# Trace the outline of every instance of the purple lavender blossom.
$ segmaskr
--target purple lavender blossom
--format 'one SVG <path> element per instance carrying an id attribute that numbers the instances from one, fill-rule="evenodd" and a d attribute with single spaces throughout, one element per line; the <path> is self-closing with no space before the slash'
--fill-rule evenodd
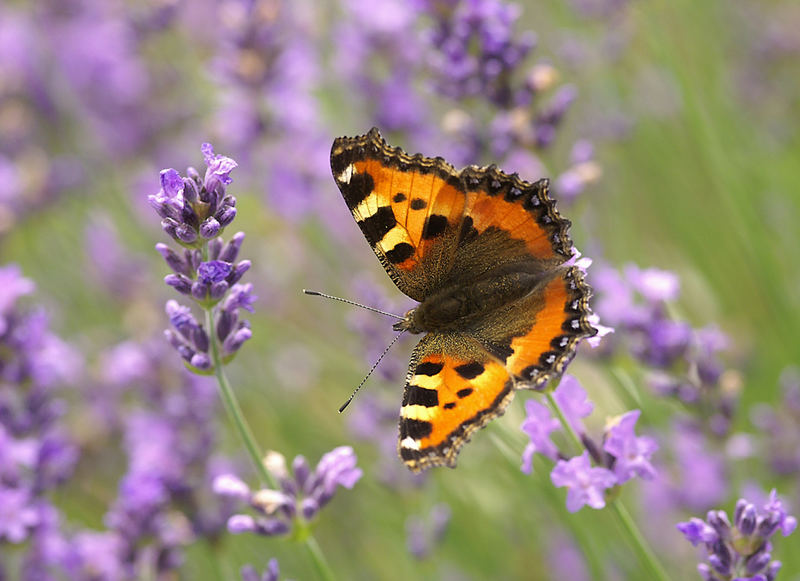
<path id="1" fill-rule="evenodd" d="M 143 345 L 128 343 L 113 347 L 104 361 L 102 383 L 98 394 L 91 394 L 98 413 L 113 412 L 113 417 L 102 418 L 110 430 L 121 432 L 123 448 L 127 459 L 127 469 L 119 484 L 117 496 L 104 517 L 107 530 L 102 538 L 91 539 L 92 544 L 106 542 L 114 546 L 118 565 L 134 578 L 146 570 L 166 573 L 175 570 L 182 562 L 184 548 L 201 537 L 212 540 L 222 533 L 230 511 L 214 499 L 211 489 L 211 479 L 219 472 L 212 452 L 216 438 L 214 418 L 218 409 L 216 389 L 210 380 L 187 372 L 154 340 Z M 112 400 L 99 405 L 101 397 Z M 139 404 L 131 408 L 132 399 Z"/>
<path id="2" fill-rule="evenodd" d="M 556 487 L 568 487 L 567 498 L 567 509 L 571 512 L 575 512 L 585 505 L 598 509 L 602 508 L 606 505 L 605 496 L 605 491 L 613 486 L 618 482 L 615 476 L 609 469 L 591 466 L 588 451 L 584 451 L 581 455 L 567 460 L 559 460 L 551 473 L 551 480 Z"/>
<path id="3" fill-rule="evenodd" d="M 773 488 L 768 500 L 760 509 L 743 498 L 737 501 L 732 525 L 724 510 L 709 511 L 705 521 L 695 518 L 677 524 L 676 528 L 695 546 L 702 544 L 707 552 L 707 562 L 699 565 L 698 570 L 707 581 L 726 581 L 733 578 L 739 579 L 772 581 L 781 567 L 781 562 L 771 560 L 772 545 L 770 540 L 779 529 L 784 537 L 792 533 L 797 525 L 797 520 L 789 514 Z"/>
<path id="4" fill-rule="evenodd" d="M 481 96 L 504 108 L 523 100 L 523 96 L 515 93 L 511 85 L 511 74 L 525 58 L 536 43 L 535 36 L 529 33 L 514 39 L 513 27 L 520 14 L 519 6 L 493 0 L 468 0 L 442 10 L 430 9 L 431 15 L 440 15 L 430 35 L 430 43 L 439 51 L 433 54 L 432 67 L 438 80 L 437 89 L 443 94 L 452 98 Z"/>
<path id="5" fill-rule="evenodd" d="M 173 168 L 161 171 L 161 189 L 157 194 L 149 196 L 149 202 L 162 218 L 162 228 L 184 247 L 181 254 L 160 243 L 155 246 L 173 272 L 165 278 L 165 283 L 183 295 L 190 297 L 202 307 L 212 311 L 213 329 L 208 329 L 195 318 L 190 309 L 172 300 L 167 302 L 166 309 L 174 330 L 164 331 L 168 342 L 178 351 L 188 368 L 198 373 L 211 373 L 214 364 L 212 360 L 212 342 L 220 342 L 221 363 L 228 363 L 252 334 L 248 321 L 239 319 L 240 308 L 252 312 L 255 299 L 251 284 L 237 284 L 251 265 L 249 259 L 236 262 L 244 237 L 244 233 L 238 232 L 225 244 L 219 236 L 236 215 L 236 199 L 226 192 L 226 186 L 233 182 L 230 173 L 238 164 L 231 158 L 214 153 L 212 146 L 207 143 L 201 147 L 207 169 L 202 181 L 197 170 L 189 167 L 186 178 L 182 178 Z"/>
<path id="6" fill-rule="evenodd" d="M 553 396 L 570 424 L 579 434 L 584 432 L 580 419 L 590 415 L 594 408 L 594 404 L 589 400 L 586 392 L 574 376 L 570 375 L 564 375 L 559 384 L 554 391 Z"/>
<path id="7" fill-rule="evenodd" d="M 199 248 L 208 240 L 219 235 L 226 226 L 230 224 L 236 214 L 236 198 L 226 193 L 226 186 L 231 183 L 230 172 L 237 166 L 236 162 L 225 156 L 214 154 L 212 146 L 206 143 L 201 147 L 207 167 L 205 177 L 201 179 L 200 174 L 192 168 L 187 171 L 188 177 L 182 179 L 175 169 L 166 169 L 161 171 L 161 188 L 159 192 L 148 197 L 149 203 L 162 218 L 162 229 L 176 241 L 187 248 Z"/>
<path id="8" fill-rule="evenodd" d="M 298 456 L 293 460 L 291 476 L 286 464 L 285 458 L 277 452 L 270 452 L 265 461 L 267 468 L 280 484 L 281 490 L 263 489 L 252 492 L 246 484 L 233 474 L 219 475 L 214 482 L 214 491 L 221 496 L 247 502 L 256 512 L 256 516 L 237 514 L 228 519 L 228 530 L 235 534 L 250 532 L 268 536 L 288 534 L 295 524 L 311 522 L 323 507 L 332 500 L 338 487 L 352 488 L 362 476 L 362 470 L 356 467 L 356 457 L 351 447 L 343 446 L 324 454 L 313 472 L 304 457 Z"/>
<path id="9" fill-rule="evenodd" d="M 260 576 L 257 571 L 253 566 L 249 565 L 242 567 L 240 574 L 243 581 L 279 581 L 280 575 L 279 565 L 277 559 L 273 558 L 269 560 L 266 570 Z"/>
<path id="10" fill-rule="evenodd" d="M 4 540 L 14 544 L 18 544 L 26 540 L 32 528 L 39 523 L 38 514 L 33 505 L 33 499 L 30 491 L 23 488 L 8 488 L 0 484 L 0 541 Z"/>
<path id="11" fill-rule="evenodd" d="M 614 457 L 613 469 L 619 485 L 636 476 L 649 480 L 655 477 L 656 472 L 650 461 L 651 456 L 659 448 L 654 439 L 646 436 L 637 437 L 634 432 L 634 427 L 641 414 L 641 410 L 633 410 L 614 419 L 606 430 L 603 447 L 606 452 Z"/>
<path id="12" fill-rule="evenodd" d="M 554 461 L 558 459 L 560 453 L 550 438 L 550 432 L 560 429 L 560 424 L 558 420 L 552 417 L 547 407 L 534 400 L 525 401 L 526 418 L 520 428 L 529 436 L 530 441 L 524 450 L 521 471 L 529 475 L 532 471 L 533 455 L 538 452 Z"/>

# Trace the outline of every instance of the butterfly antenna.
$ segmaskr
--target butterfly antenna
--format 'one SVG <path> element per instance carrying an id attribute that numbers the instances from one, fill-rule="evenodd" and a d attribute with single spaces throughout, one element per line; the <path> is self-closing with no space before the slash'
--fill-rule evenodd
<path id="1" fill-rule="evenodd" d="M 355 396 L 375 370 L 381 361 L 386 355 L 390 349 L 403 334 L 405 331 L 400 331 L 386 348 L 374 364 L 369 371 L 344 404 L 338 409 L 341 414 L 354 398 Z"/>
<path id="2" fill-rule="evenodd" d="M 391 313 L 353 301 L 339 297 L 312 290 L 303 289 L 303 293 L 313 296 L 318 296 L 342 302 L 384 315 L 392 317 L 401 321 L 404 317 Z"/>

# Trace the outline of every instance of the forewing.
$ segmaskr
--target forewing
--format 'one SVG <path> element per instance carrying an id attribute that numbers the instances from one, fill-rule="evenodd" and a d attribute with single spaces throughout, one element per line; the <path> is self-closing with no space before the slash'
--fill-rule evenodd
<path id="1" fill-rule="evenodd" d="M 409 297 L 421 301 L 441 285 L 448 276 L 452 268 L 465 208 L 466 196 L 458 173 L 441 158 L 429 158 L 419 155 L 409 156 L 400 149 L 388 146 L 374 127 L 367 135 L 353 138 L 343 137 L 335 140 L 331 151 L 331 166 L 335 180 L 348 206 L 371 247 L 396 285 Z"/>

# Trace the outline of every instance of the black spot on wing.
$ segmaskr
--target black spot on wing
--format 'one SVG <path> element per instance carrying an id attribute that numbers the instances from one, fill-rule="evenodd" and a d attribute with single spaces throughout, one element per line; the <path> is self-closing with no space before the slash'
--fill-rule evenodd
<path id="1" fill-rule="evenodd" d="M 361 221 L 359 221 L 359 225 L 366 238 L 371 246 L 375 246 L 396 224 L 396 218 L 390 206 L 381 206 L 376 213 Z"/>
<path id="2" fill-rule="evenodd" d="M 399 192 L 393 197 L 393 201 L 396 203 L 400 203 L 406 200 L 406 196 L 403 192 Z"/>
<path id="3" fill-rule="evenodd" d="M 471 216 L 466 216 L 462 223 L 461 230 L 459 236 L 459 242 L 463 242 L 471 240 L 478 236 L 478 232 L 473 224 L 473 220 Z"/>
<path id="4" fill-rule="evenodd" d="M 393 264 L 398 264 L 403 262 L 409 258 L 414 254 L 414 248 L 411 244 L 404 242 L 400 242 L 392 249 L 386 252 L 386 257 L 389 262 Z"/>
<path id="5" fill-rule="evenodd" d="M 460 390 L 455 394 L 460 398 L 464 398 L 468 396 L 473 393 L 473 389 L 471 388 L 465 388 Z"/>
<path id="6" fill-rule="evenodd" d="M 368 173 L 353 173 L 350 179 L 349 183 L 338 182 L 341 191 L 348 207 L 351 211 L 355 208 L 374 191 L 375 186 L 373 177 Z"/>
<path id="7" fill-rule="evenodd" d="M 400 428 L 400 433 L 401 440 L 409 437 L 415 440 L 418 440 L 429 436 L 432 431 L 432 425 L 430 422 L 413 419 L 404 419 L 401 421 Z"/>
<path id="8" fill-rule="evenodd" d="M 426 218 L 422 233 L 422 239 L 431 239 L 441 235 L 445 232 L 448 224 L 448 221 L 446 216 L 434 214 Z"/>
<path id="9" fill-rule="evenodd" d="M 410 448 L 400 447 L 400 454 L 401 458 L 405 461 L 409 461 L 420 457 L 421 453 L 418 451 Z"/>
<path id="10" fill-rule="evenodd" d="M 403 401 L 403 405 L 420 405 L 426 407 L 436 407 L 439 403 L 438 394 L 437 390 L 428 389 L 413 385 L 409 385 L 406 390 L 405 396 Z"/>
<path id="11" fill-rule="evenodd" d="M 456 404 L 455 402 L 449 402 L 444 404 L 444 409 L 451 409 L 455 408 Z"/>
<path id="12" fill-rule="evenodd" d="M 420 363 L 415 370 L 415 374 L 420 375 L 433 376 L 438 374 L 444 367 L 443 363 L 435 363 L 428 361 Z"/>
<path id="13" fill-rule="evenodd" d="M 410 206 L 412 210 L 419 210 L 423 209 L 427 207 L 427 202 L 424 200 L 420 198 L 416 198 L 411 201 Z"/>
<path id="14" fill-rule="evenodd" d="M 473 379 L 483 373 L 485 368 L 481 363 L 473 361 L 472 362 L 455 367 L 455 370 L 462 378 L 470 380 Z"/>

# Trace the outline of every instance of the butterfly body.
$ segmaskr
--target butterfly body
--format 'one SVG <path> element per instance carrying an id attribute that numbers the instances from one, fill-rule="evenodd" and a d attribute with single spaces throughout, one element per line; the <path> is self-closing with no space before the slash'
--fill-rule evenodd
<path id="1" fill-rule="evenodd" d="M 541 388 L 550 379 L 562 373 L 580 341 L 596 332 L 587 321 L 589 290 L 579 269 L 567 263 L 575 252 L 567 233 L 570 223 L 559 215 L 547 191 L 547 180 L 530 183 L 491 167 L 470 166 L 458 171 L 441 159 L 408 154 L 385 143 L 376 128 L 361 137 L 336 139 L 332 148 L 331 163 L 335 180 L 366 239 L 398 288 L 420 304 L 393 326 L 395 330 L 424 335 L 412 354 L 400 414 L 399 455 L 414 472 L 436 465 L 454 466 L 458 452 L 473 432 L 504 411 L 517 388 Z"/>

